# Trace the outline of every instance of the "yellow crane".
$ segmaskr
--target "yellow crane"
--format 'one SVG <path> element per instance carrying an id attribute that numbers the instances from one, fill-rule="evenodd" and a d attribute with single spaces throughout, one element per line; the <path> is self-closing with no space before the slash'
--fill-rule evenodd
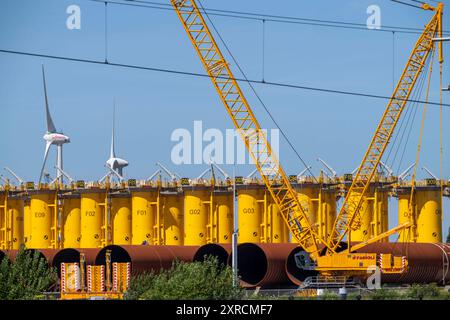
<path id="1" fill-rule="evenodd" d="M 265 136 L 253 112 L 227 62 L 214 39 L 195 0 L 172 0 L 170 1 L 229 115 L 245 144 L 264 182 L 294 238 L 305 251 L 297 257 L 297 264 L 305 269 L 315 270 L 325 275 L 344 275 L 349 276 L 366 274 L 369 267 L 376 265 L 385 273 L 393 273 L 404 272 L 407 266 L 406 257 L 394 257 L 386 254 L 382 260 L 379 254 L 355 253 L 353 251 L 365 245 L 379 240 L 409 226 L 408 224 L 401 225 L 355 247 L 349 248 L 349 252 L 339 252 L 341 242 L 350 231 L 358 226 L 359 210 L 366 191 L 413 87 L 433 46 L 432 37 L 442 29 L 442 18 L 443 3 L 435 7 L 423 5 L 424 9 L 435 11 L 435 14 L 424 30 L 416 45 L 399 82 L 360 166 L 352 185 L 349 191 L 361 193 L 359 197 L 352 197 L 352 202 L 347 196 L 337 218 L 332 234 L 328 239 L 322 239 L 308 219 L 304 209 L 298 199 L 297 195 Z"/>

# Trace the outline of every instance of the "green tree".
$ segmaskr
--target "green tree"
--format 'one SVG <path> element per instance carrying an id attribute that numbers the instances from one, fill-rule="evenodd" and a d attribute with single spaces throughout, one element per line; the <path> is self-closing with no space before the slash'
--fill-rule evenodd
<path id="1" fill-rule="evenodd" d="M 449 227 L 446 241 L 448 243 L 450 243 L 450 227 Z"/>
<path id="2" fill-rule="evenodd" d="M 0 299 L 5 300 L 16 300 L 20 299 L 24 300 L 37 299 L 42 292 L 49 289 L 52 285 L 56 284 L 57 278 L 57 274 L 55 270 L 49 268 L 45 259 L 40 256 L 39 252 L 27 250 L 21 247 L 14 262 L 10 262 L 6 256 L 0 264 Z"/>
<path id="3" fill-rule="evenodd" d="M 370 295 L 371 300 L 396 300 L 401 299 L 402 295 L 397 290 L 393 289 L 385 288 L 380 288 L 382 289 L 377 289 L 373 291 Z"/>
<path id="4" fill-rule="evenodd" d="M 418 284 L 414 284 L 408 289 L 406 293 L 406 297 L 410 299 L 419 300 L 428 299 L 426 300 L 433 299 L 440 299 L 441 293 L 441 289 L 435 284 L 434 283 L 430 284 L 422 285 Z"/>
<path id="5" fill-rule="evenodd" d="M 130 283 L 130 287 L 126 293 L 125 294 L 125 299 L 130 300 L 138 300 L 144 293 L 152 288 L 153 285 L 155 280 L 155 276 L 154 272 L 150 272 L 152 273 L 143 273 L 132 277 Z"/>
<path id="6" fill-rule="evenodd" d="M 216 257 L 208 257 L 202 262 L 194 262 L 190 263 L 182 262 L 175 262 L 171 269 L 162 271 L 157 274 L 152 273 L 140 275 L 132 279 L 129 291 L 125 295 L 125 299 L 150 299 L 154 300 L 175 299 L 199 299 L 204 300 L 227 299 L 241 299 L 245 291 L 241 288 L 233 286 L 233 278 L 232 269 L 228 266 L 220 265 Z"/>

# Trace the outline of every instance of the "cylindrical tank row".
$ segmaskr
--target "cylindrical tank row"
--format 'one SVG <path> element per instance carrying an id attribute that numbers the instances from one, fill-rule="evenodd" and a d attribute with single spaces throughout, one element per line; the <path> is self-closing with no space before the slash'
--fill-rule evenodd
<path id="1" fill-rule="evenodd" d="M 139 188 L 127 190 L 109 190 L 99 188 L 85 189 L 63 193 L 58 196 L 56 190 L 33 190 L 26 194 L 18 194 L 0 198 L 0 249 L 18 249 L 22 243 L 30 248 L 99 248 L 109 244 L 126 245 L 154 244 L 159 245 L 202 245 L 210 243 L 231 243 L 233 224 L 234 196 L 228 186 L 212 188 L 208 186 L 198 185 L 194 186 L 183 186 L 182 190 L 174 188 L 164 190 Z M 238 243 L 281 243 L 294 242 L 283 218 L 269 191 L 261 184 L 237 185 Z M 442 199 L 438 185 L 415 188 L 413 202 L 410 207 L 410 187 L 397 189 L 399 224 L 410 221 L 414 227 L 400 231 L 400 242 L 442 242 Z M 320 238 L 327 240 L 334 226 L 339 190 L 336 186 L 323 186 L 307 183 L 303 185 L 294 185 L 299 201 Z M 365 241 L 388 230 L 388 214 L 389 188 L 375 182 L 369 189 L 361 208 L 360 228 L 351 232 L 351 241 Z M 350 196 L 356 198 L 358 193 Z M 387 237 L 381 241 L 388 242 Z"/>
<path id="2" fill-rule="evenodd" d="M 442 200 L 440 187 L 436 187 L 416 188 L 412 200 L 412 205 L 410 205 L 411 201 L 411 188 L 405 188 L 398 191 L 398 223 L 412 222 L 416 228 L 409 228 L 401 231 L 399 241 L 406 242 L 433 243 L 438 243 L 442 242 Z"/>

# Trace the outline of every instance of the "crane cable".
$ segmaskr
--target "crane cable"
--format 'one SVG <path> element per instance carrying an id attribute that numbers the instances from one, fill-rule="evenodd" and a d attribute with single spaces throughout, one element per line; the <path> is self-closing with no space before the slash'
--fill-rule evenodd
<path id="1" fill-rule="evenodd" d="M 411 134 L 412 128 L 417 113 L 417 109 L 418 103 L 412 102 L 406 112 L 405 117 L 402 117 L 398 132 L 395 136 L 394 141 L 390 149 L 387 157 L 386 162 L 388 162 L 392 152 L 395 150 L 391 164 L 391 168 L 395 165 L 399 150 L 403 147 L 402 157 L 398 164 L 397 172 L 399 172 L 402 164 L 403 159 L 409 139 Z M 419 77 L 417 85 L 414 87 L 413 96 L 414 101 L 422 96 L 422 93 L 426 77 L 428 73 L 428 66 L 429 60 L 426 61 L 427 64 L 424 69 L 425 71 Z M 408 132 L 407 136 L 406 141 L 404 140 L 406 132 Z"/>
<path id="2" fill-rule="evenodd" d="M 426 114 L 427 108 L 426 102 L 423 106 L 423 110 L 420 129 L 419 140 L 417 146 L 416 156 L 414 169 L 413 174 L 411 178 L 411 191 L 408 209 L 408 213 L 413 220 L 414 221 L 413 225 L 416 225 L 415 218 L 413 211 L 413 205 L 416 182 L 417 169 L 419 162 L 419 160 L 423 138 L 423 134 Z M 425 101 L 428 101 L 430 85 L 431 83 L 431 79 L 433 68 L 433 63 L 431 62 L 429 67 L 428 82 L 426 92 Z M 431 59 L 432 62 L 434 60 L 435 50 L 434 46 Z M 408 230 L 412 230 L 411 226 Z M 411 236 L 411 231 L 410 234 Z"/>
<path id="3" fill-rule="evenodd" d="M 418 109 L 418 104 L 414 103 L 414 113 L 409 129 L 406 139 L 405 144 L 404 142 L 402 154 L 398 164 L 398 173 L 400 170 L 400 168 L 403 162 L 407 147 L 410 139 L 413 126 L 416 116 Z M 424 86 L 427 73 L 425 73 L 422 78 L 422 87 L 420 88 L 420 92 L 418 93 L 418 97 L 421 97 Z"/>
<path id="4" fill-rule="evenodd" d="M 389 164 L 393 168 L 395 164 L 399 150 L 401 149 L 404 141 L 405 133 L 409 130 L 403 152 L 402 159 L 409 139 L 417 111 L 417 106 L 418 104 L 414 102 L 409 105 L 411 106 L 407 108 L 405 116 L 401 117 L 399 127 L 394 137 L 393 142 L 384 161 Z M 425 71 L 420 77 L 413 93 L 413 99 L 415 100 L 421 96 L 425 77 L 429 69 L 425 67 Z M 399 172 L 401 165 L 402 160 L 401 159 L 398 165 L 397 172 Z M 394 152 L 393 157 L 390 164 L 389 163 L 392 152 Z"/>
<path id="5" fill-rule="evenodd" d="M 267 113 L 272 121 L 279 130 L 291 148 L 315 181 L 316 183 L 318 182 L 314 175 L 307 164 L 300 155 L 285 133 L 274 118 L 263 101 L 252 84 L 248 79 L 246 75 L 242 69 L 229 48 L 213 23 L 208 14 L 205 10 L 200 0 L 198 0 L 199 5 L 202 10 L 205 14 L 209 22 L 217 35 L 224 46 L 226 50 L 241 73 L 245 81 L 250 87 L 252 91 Z"/>
<path id="6" fill-rule="evenodd" d="M 443 99 L 443 90 L 442 92 L 443 84 L 443 61 L 439 61 L 439 78 L 440 83 L 439 87 L 440 95 L 440 130 L 439 128 L 440 147 L 440 198 L 443 199 L 444 191 L 443 167 L 444 152 L 443 133 L 443 105 L 442 107 Z M 441 201 L 441 215 L 443 215 L 443 201 Z"/>

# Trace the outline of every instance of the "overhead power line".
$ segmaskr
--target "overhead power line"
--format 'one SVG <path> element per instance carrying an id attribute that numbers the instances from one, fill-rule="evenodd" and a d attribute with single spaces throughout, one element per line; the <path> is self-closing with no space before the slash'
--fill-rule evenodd
<path id="1" fill-rule="evenodd" d="M 19 55 L 36 57 L 78 62 L 126 68 L 143 70 L 167 73 L 191 76 L 207 78 L 211 78 L 208 74 L 172 69 L 154 67 L 150 67 L 112 62 L 96 60 L 67 57 L 53 55 L 33 53 L 31 52 L 19 51 L 0 49 L 0 53 L 14 54 Z M 378 99 L 388 100 L 392 97 L 381 95 L 332 89 L 306 86 L 286 83 L 257 80 L 238 78 L 233 79 L 240 82 L 245 82 L 255 84 L 259 84 L 271 86 L 305 90 L 328 93 L 338 94 L 371 98 Z M 404 99 L 396 99 L 402 101 L 414 102 L 422 104 L 426 103 L 429 105 L 440 106 L 441 104 L 437 102 L 428 102 L 420 100 Z M 450 104 L 443 103 L 441 106 L 450 107 Z M 216 77 L 220 79 L 229 79 L 224 77 Z"/>
<path id="2" fill-rule="evenodd" d="M 384 26 L 380 29 L 368 29 L 366 25 L 367 24 L 332 20 L 315 19 L 287 16 L 238 11 L 208 8 L 200 10 L 211 15 L 234 18 L 241 19 L 253 20 L 282 23 L 308 25 L 323 27 L 350 29 L 370 31 L 392 32 L 393 31 L 401 33 L 416 34 L 421 34 L 423 29 L 419 28 L 393 26 Z M 149 1 L 137 0 L 85 0 L 92 2 L 104 3 L 105 2 L 118 5 L 173 11 L 174 10 L 170 4 Z M 443 35 L 450 35 L 450 31 L 444 31 Z"/>

